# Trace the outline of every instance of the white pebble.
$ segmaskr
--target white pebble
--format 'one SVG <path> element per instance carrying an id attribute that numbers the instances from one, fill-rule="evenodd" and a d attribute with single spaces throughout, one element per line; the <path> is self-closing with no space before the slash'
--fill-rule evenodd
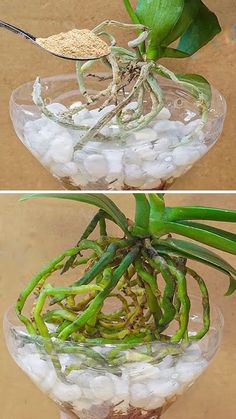
<path id="1" fill-rule="evenodd" d="M 70 179 L 74 185 L 75 186 L 83 187 L 87 185 L 89 181 L 88 180 L 87 178 L 80 173 L 76 175 L 71 177 L 71 179 Z"/>
<path id="2" fill-rule="evenodd" d="M 40 118 L 36 120 L 30 120 L 25 123 L 24 128 L 25 133 L 29 133 L 29 134 L 33 132 L 37 132 L 42 128 L 45 126 L 45 118 L 41 118 L 43 117 Z"/>
<path id="3" fill-rule="evenodd" d="M 159 138 L 164 137 L 162 136 L 169 137 L 179 137 L 183 136 L 183 130 L 185 126 L 182 122 L 178 121 L 162 120 L 156 123 L 153 128 Z"/>
<path id="4" fill-rule="evenodd" d="M 155 119 L 158 120 L 169 120 L 171 116 L 171 114 L 168 108 L 165 107 L 163 108 L 162 109 L 156 117 Z"/>
<path id="5" fill-rule="evenodd" d="M 92 404 L 92 400 L 84 398 L 82 398 L 82 399 L 74 401 L 73 404 L 73 408 L 76 415 L 80 418 L 84 417 L 82 416 L 83 412 L 89 410 L 91 408 Z"/>
<path id="6" fill-rule="evenodd" d="M 124 180 L 125 184 L 134 187 L 139 187 L 144 183 L 145 177 L 144 173 L 142 171 L 139 166 L 134 164 L 129 164 L 131 165 L 127 165 L 125 169 L 125 176 Z"/>
<path id="7" fill-rule="evenodd" d="M 168 151 L 171 146 L 172 146 L 173 142 L 171 138 L 165 137 L 161 137 L 163 138 L 158 139 L 153 146 L 155 153 L 159 153 L 158 154 L 162 152 Z"/>
<path id="8" fill-rule="evenodd" d="M 141 129 L 141 130 L 134 133 L 136 140 L 136 141 L 140 141 L 149 142 L 154 141 L 158 138 L 157 134 L 155 130 L 151 128 L 143 128 L 145 129 Z"/>
<path id="9" fill-rule="evenodd" d="M 182 357 L 182 361 L 191 362 L 195 361 L 200 359 L 202 355 L 202 352 L 200 347 L 197 343 L 193 343 L 187 348 L 186 349 L 184 353 L 184 356 Z"/>
<path id="10" fill-rule="evenodd" d="M 153 178 L 149 177 L 150 178 L 147 178 L 145 183 L 142 186 L 142 190 L 150 190 L 154 189 L 156 190 L 160 187 L 161 183 L 162 183 L 160 179 Z"/>
<path id="11" fill-rule="evenodd" d="M 44 120 L 44 125 L 39 131 L 39 135 L 46 139 L 48 139 L 47 140 L 49 144 L 58 137 L 61 136 L 71 137 L 70 136 L 68 133 L 68 130 L 62 127 L 53 121 L 48 120 L 47 119 L 46 124 Z"/>
<path id="12" fill-rule="evenodd" d="M 85 108 L 84 108 L 77 113 L 72 116 L 73 122 L 77 125 L 86 125 L 84 121 L 90 118 L 90 111 Z M 92 122 L 92 119 L 91 120 Z"/>
<path id="13" fill-rule="evenodd" d="M 147 161 L 153 161 L 155 158 L 157 153 L 156 153 L 154 148 L 151 144 L 150 146 L 140 147 L 135 148 L 135 151 L 139 159 L 141 159 Z"/>
<path id="14" fill-rule="evenodd" d="M 137 141 L 136 137 L 134 133 L 133 133 L 129 135 L 125 138 L 125 142 L 128 147 L 132 146 L 136 146 L 137 145 Z"/>
<path id="15" fill-rule="evenodd" d="M 115 393 L 114 390 L 114 385 L 112 381 L 109 377 L 105 376 L 97 376 L 91 381 L 90 386 L 93 397 L 94 397 L 102 401 L 106 401 L 111 399 L 113 398 Z"/>
<path id="16" fill-rule="evenodd" d="M 174 395 L 178 389 L 179 388 L 179 384 L 177 382 L 173 381 L 164 381 L 154 380 L 156 381 L 149 382 L 147 385 L 149 390 L 153 396 L 156 396 L 162 398 L 170 397 Z"/>
<path id="17" fill-rule="evenodd" d="M 136 164 L 141 165 L 142 160 L 141 159 L 138 153 L 136 153 L 135 149 L 128 148 L 125 150 L 124 159 L 125 163 L 128 164 Z"/>
<path id="18" fill-rule="evenodd" d="M 50 146 L 50 144 L 48 140 L 40 135 L 39 133 L 33 132 L 32 133 L 24 134 L 25 141 L 26 141 L 29 148 L 30 149 L 36 153 L 37 157 L 40 157 L 44 155 L 48 150 Z"/>
<path id="19" fill-rule="evenodd" d="M 109 113 L 113 110 L 114 110 L 115 106 L 114 105 L 110 105 L 105 107 L 99 112 L 99 116 L 103 117 L 104 116 Z"/>
<path id="20" fill-rule="evenodd" d="M 191 381 L 196 379 L 208 365 L 206 361 L 202 359 L 201 361 L 188 363 L 180 361 L 176 364 L 175 371 L 176 369 L 176 374 L 178 374 L 178 381 L 179 381 L 183 383 L 187 383 Z"/>
<path id="21" fill-rule="evenodd" d="M 115 150 L 108 151 L 110 150 L 105 150 L 104 149 L 103 154 L 106 158 L 108 165 L 108 174 L 105 180 L 109 183 L 117 179 L 119 180 L 123 175 L 123 169 L 122 165 L 123 159 L 123 154 L 124 154 L 122 150 Z"/>
<path id="22" fill-rule="evenodd" d="M 138 106 L 138 102 L 134 101 L 135 102 L 131 102 L 127 105 L 126 105 L 124 109 L 125 111 L 130 110 L 136 110 Z"/>
<path id="23" fill-rule="evenodd" d="M 50 171 L 56 176 L 60 177 L 64 177 L 66 176 L 70 177 L 76 175 L 78 171 L 77 165 L 73 162 L 67 162 L 69 163 L 61 164 L 63 163 L 58 163 L 51 165 Z"/>
<path id="24" fill-rule="evenodd" d="M 158 159 L 161 163 L 161 161 L 165 162 L 169 162 L 168 163 L 172 161 L 173 160 L 172 155 L 172 153 L 168 152 L 164 152 L 159 154 L 159 159 Z"/>
<path id="25" fill-rule="evenodd" d="M 107 175 L 108 169 L 108 165 L 106 160 L 104 156 L 102 155 L 97 154 L 93 154 L 88 156 L 87 157 L 84 161 L 84 166 L 88 173 L 92 176 L 94 180 L 97 180 Z"/>
<path id="26" fill-rule="evenodd" d="M 196 146 L 196 147 L 200 154 L 200 156 L 202 156 L 208 151 L 208 147 L 204 144 L 200 144 Z"/>
<path id="27" fill-rule="evenodd" d="M 130 378 L 133 384 L 138 382 L 144 384 L 145 384 L 147 380 L 157 380 L 160 376 L 161 372 L 159 368 L 157 366 L 153 366 L 147 363 L 143 363 L 143 367 L 141 368 L 136 369 L 132 372 L 130 372 Z"/>
<path id="28" fill-rule="evenodd" d="M 81 150 L 77 150 L 74 152 L 73 159 L 74 161 L 79 163 L 83 162 L 88 155 L 83 151 Z"/>
<path id="29" fill-rule="evenodd" d="M 173 356 L 169 355 L 165 356 L 162 361 L 158 364 L 159 369 L 161 370 L 172 367 L 174 362 Z"/>
<path id="30" fill-rule="evenodd" d="M 176 147 L 173 152 L 173 159 L 174 163 L 178 166 L 186 165 L 190 165 L 197 161 L 198 160 L 200 156 L 200 152 L 196 148 L 189 146 L 178 146 L 180 147 Z"/>
<path id="31" fill-rule="evenodd" d="M 164 179 L 164 178 L 172 176 L 175 170 L 175 166 L 170 162 L 161 162 L 158 160 L 159 161 L 154 161 L 153 163 L 149 165 L 145 164 L 144 168 L 145 170 L 150 176 L 155 177 L 159 179 Z"/>
<path id="32" fill-rule="evenodd" d="M 95 109 L 90 110 L 90 117 L 96 120 L 99 120 L 102 116 L 101 111 L 99 111 L 99 108 L 95 108 Z"/>
<path id="33" fill-rule="evenodd" d="M 148 404 L 147 403 L 146 409 L 148 410 L 152 410 L 157 409 L 161 407 L 165 404 L 165 400 L 162 398 L 156 396 L 156 394 L 154 398 L 153 396 Z"/>
<path id="34" fill-rule="evenodd" d="M 76 101 L 78 102 L 74 102 L 74 103 L 70 105 L 70 109 L 80 108 L 78 107 L 82 106 L 82 102 L 80 101 Z"/>
<path id="35" fill-rule="evenodd" d="M 50 364 L 49 364 L 45 361 L 41 359 L 37 353 L 32 353 L 34 354 L 28 354 L 28 356 L 24 358 L 24 364 L 28 371 L 31 372 L 39 378 L 39 380 L 41 380 L 48 376 L 49 368 Z"/>
<path id="36" fill-rule="evenodd" d="M 87 129 L 88 129 L 92 127 L 96 124 L 97 121 L 91 118 L 82 118 L 80 119 L 74 119 L 75 124 L 84 126 L 86 130 Z"/>
<path id="37" fill-rule="evenodd" d="M 167 367 L 163 369 L 160 369 L 160 378 L 164 380 L 172 380 L 176 379 L 177 376 L 176 373 L 175 367 L 168 367 L 167 369 Z"/>
<path id="38" fill-rule="evenodd" d="M 41 390 L 46 393 L 50 391 L 54 387 L 57 380 L 57 376 L 54 370 L 49 370 L 48 369 L 47 374 L 38 384 Z"/>
<path id="39" fill-rule="evenodd" d="M 61 113 L 67 111 L 66 105 L 65 107 L 63 104 L 59 103 L 53 103 L 48 105 L 47 104 L 47 109 L 51 112 L 57 114 L 57 113 Z"/>
<path id="40" fill-rule="evenodd" d="M 195 129 L 196 131 L 196 127 L 197 128 L 202 124 L 202 120 L 201 119 L 197 119 L 192 121 L 187 124 L 186 125 L 184 129 L 184 135 L 188 135 L 194 132 Z"/>
<path id="41" fill-rule="evenodd" d="M 49 150 L 52 158 L 55 162 L 62 163 L 66 163 L 72 160 L 73 154 L 73 143 L 72 139 L 68 136 L 69 137 L 60 137 L 55 140 L 51 145 Z"/>
<path id="42" fill-rule="evenodd" d="M 113 382 L 115 390 L 114 391 L 114 396 L 112 399 L 112 404 L 116 405 L 117 404 L 123 401 L 126 405 L 128 408 L 129 400 L 129 379 L 127 373 L 123 372 L 121 377 L 117 377 L 117 376 L 113 374 L 109 374 L 109 375 Z"/>
<path id="43" fill-rule="evenodd" d="M 78 385 L 68 385 L 58 381 L 54 386 L 52 392 L 52 396 L 56 398 L 56 400 L 58 400 L 62 402 L 72 402 L 76 400 L 80 399 L 82 393 Z"/>
<path id="44" fill-rule="evenodd" d="M 152 396 L 148 387 L 144 384 L 136 383 L 137 384 L 133 384 L 130 389 L 130 403 L 133 407 L 142 408 L 146 408 L 149 403 L 151 402 L 151 398 Z"/>
<path id="45" fill-rule="evenodd" d="M 111 136 L 112 132 L 110 128 L 111 127 L 105 126 L 104 127 L 100 129 L 100 133 L 105 136 L 107 137 Z"/>

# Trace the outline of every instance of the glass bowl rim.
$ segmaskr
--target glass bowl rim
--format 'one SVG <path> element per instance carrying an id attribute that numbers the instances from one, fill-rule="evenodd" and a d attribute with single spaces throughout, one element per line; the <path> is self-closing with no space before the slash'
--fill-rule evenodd
<path id="1" fill-rule="evenodd" d="M 74 73 L 64 73 L 50 76 L 42 77 L 40 79 L 42 83 L 48 83 L 52 81 L 53 82 L 62 80 L 67 81 L 76 80 L 76 73 L 72 72 Z M 215 87 L 210 82 L 210 86 L 212 91 L 212 96 L 214 95 L 218 97 L 221 101 L 222 113 L 225 114 L 227 110 L 227 103 L 225 98 L 221 92 Z M 20 85 L 13 90 L 10 97 L 10 102 L 12 102 L 17 103 L 16 99 L 15 99 L 20 90 L 26 88 L 31 85 L 36 81 L 32 80 L 27 82 Z M 175 87 L 186 91 L 184 87 L 171 80 L 161 77 L 162 82 L 161 84 L 165 86 L 177 86 Z M 102 75 L 100 76 L 109 74 L 109 72 L 98 72 L 95 74 Z M 210 112 L 212 108 L 210 105 L 209 112 Z M 88 93 L 89 91 L 91 89 L 88 89 Z"/>
<path id="2" fill-rule="evenodd" d="M 34 339 L 38 343 L 44 343 L 48 341 L 61 345 L 65 345 L 81 347 L 97 347 L 110 349 L 113 348 L 117 348 L 121 346 L 124 350 L 129 349 L 135 348 L 136 349 L 144 345 L 149 344 L 157 344 L 163 346 L 169 345 L 173 346 L 180 346 L 185 343 L 182 341 L 175 343 L 169 341 L 165 341 L 151 340 L 146 342 L 134 343 L 132 344 L 124 342 L 99 343 L 91 342 L 75 342 L 68 340 L 53 339 L 53 340 L 37 335 L 33 335 L 29 334 L 25 329 L 19 332 L 22 336 L 26 336 L 32 339 L 32 344 Z M 14 328 L 19 325 L 14 324 L 9 318 L 10 313 L 14 312 L 15 319 L 20 322 L 15 311 L 15 305 L 10 305 L 6 310 L 4 314 L 3 319 L 4 331 L 7 327 L 10 329 Z M 224 325 L 224 317 L 222 312 L 220 308 L 215 302 L 209 304 L 212 312 L 216 313 L 214 317 L 218 320 L 219 324 L 217 329 L 222 332 Z M 189 294 L 190 299 L 192 299 L 201 303 L 201 297 L 197 296 L 193 294 Z M 213 325 L 211 323 L 209 330 L 205 336 L 197 340 L 189 340 L 193 343 L 202 341 L 207 334 L 210 332 L 211 328 L 213 329 Z"/>

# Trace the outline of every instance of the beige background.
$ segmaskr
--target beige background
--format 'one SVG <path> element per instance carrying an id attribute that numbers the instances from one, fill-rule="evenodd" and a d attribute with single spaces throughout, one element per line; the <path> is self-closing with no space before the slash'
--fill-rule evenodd
<path id="1" fill-rule="evenodd" d="M 206 4 L 210 6 L 218 15 L 224 31 L 214 43 L 207 47 L 193 58 L 186 60 L 179 60 L 169 63 L 170 67 L 175 70 L 203 73 L 225 96 L 228 103 L 228 114 L 223 135 L 216 146 L 189 172 L 174 184 L 174 189 L 236 189 L 235 172 L 236 149 L 235 142 L 236 86 L 235 80 L 236 66 L 235 54 L 236 50 L 236 33 L 233 26 L 236 21 L 236 0 L 205 0 Z M 38 75 L 44 76 L 71 72 L 75 70 L 72 64 L 48 55 L 44 53 L 29 43 L 6 31 L 0 29 L 0 136 L 1 144 L 0 163 L 1 167 L 0 176 L 0 189 L 60 189 L 61 187 L 24 147 L 16 137 L 8 115 L 8 101 L 12 90 L 20 84 L 33 79 Z M 38 36 L 44 36 L 68 30 L 76 26 L 93 28 L 96 23 L 108 18 L 120 20 L 128 20 L 126 13 L 122 5 L 122 0 L 51 0 L 0 0 L 0 13 L 1 19 L 11 22 Z"/>
<path id="2" fill-rule="evenodd" d="M 0 195 L 0 263 L 1 267 L 0 276 L 0 319 L 9 305 L 14 303 L 20 291 L 32 274 L 36 271 L 50 259 L 75 243 L 85 225 L 94 212 L 93 208 L 87 205 L 75 202 L 44 199 L 23 203 L 18 202 L 20 195 Z M 236 415 L 235 398 L 236 369 L 236 357 L 235 346 L 236 340 L 235 317 L 235 297 L 227 298 L 223 296 L 228 282 L 226 277 L 217 271 L 195 264 L 198 270 L 207 280 L 211 297 L 222 309 L 225 319 L 225 331 L 222 346 L 220 351 L 209 368 L 198 381 L 165 415 L 165 419 L 235 419 Z M 1 419 L 56 419 L 58 415 L 56 406 L 41 393 L 12 361 L 5 348 L 4 338 L 0 335 L 0 350 L 1 368 L 0 381 Z M 169 205 L 190 204 L 236 208 L 236 195 L 185 195 L 167 195 L 166 200 Z M 115 201 L 119 203 L 128 216 L 132 218 L 133 198 L 129 195 L 114 195 Z M 235 258 L 231 255 L 224 255 L 228 261 L 235 264 Z M 236 233 L 236 224 L 229 227 Z"/>

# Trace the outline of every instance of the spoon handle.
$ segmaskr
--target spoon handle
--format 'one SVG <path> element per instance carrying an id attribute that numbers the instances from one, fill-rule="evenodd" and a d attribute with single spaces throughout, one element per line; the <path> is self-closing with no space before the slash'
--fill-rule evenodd
<path id="1" fill-rule="evenodd" d="M 36 40 L 36 38 L 32 35 L 15 26 L 8 23 L 0 20 L 0 27 L 4 28 L 14 33 L 24 37 L 25 38 L 35 42 Z"/>

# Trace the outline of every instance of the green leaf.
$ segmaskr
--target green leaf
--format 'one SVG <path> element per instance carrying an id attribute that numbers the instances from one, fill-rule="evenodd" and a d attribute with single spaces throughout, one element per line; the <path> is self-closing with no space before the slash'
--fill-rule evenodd
<path id="1" fill-rule="evenodd" d="M 230 284 L 228 289 L 226 293 L 225 292 L 225 296 L 229 296 L 233 294 L 236 290 L 236 279 L 234 279 L 231 275 L 230 277 Z"/>
<path id="2" fill-rule="evenodd" d="M 193 222 L 187 221 L 182 221 L 181 224 L 189 226 L 203 230 L 207 232 L 210 232 L 214 234 L 219 238 L 221 237 L 229 240 L 235 243 L 235 249 L 236 247 L 236 234 L 208 225 L 200 223 Z"/>
<path id="3" fill-rule="evenodd" d="M 236 276 L 236 269 L 221 257 L 216 254 L 210 250 L 195 243 L 184 240 L 173 238 L 168 238 L 166 239 L 159 239 L 156 243 L 156 249 L 161 252 L 167 253 L 171 251 L 175 254 L 178 255 L 193 259 L 206 264 L 222 271 L 227 274 Z"/>
<path id="4" fill-rule="evenodd" d="M 177 49 L 190 55 L 194 54 L 197 51 L 205 45 L 211 40 L 221 31 L 220 25 L 216 15 L 207 8 L 201 0 L 201 2 L 198 13 L 194 20 L 182 36 L 178 45 Z"/>
<path id="5" fill-rule="evenodd" d="M 183 52 L 173 48 L 167 47 L 161 47 L 159 51 L 160 51 L 160 55 L 161 57 L 172 58 L 185 58 L 189 56 L 187 53 Z"/>
<path id="6" fill-rule="evenodd" d="M 140 22 L 136 14 L 135 13 L 134 9 L 133 9 L 131 4 L 129 0 L 123 0 L 124 5 L 133 23 L 138 24 L 136 23 L 140 23 Z"/>
<path id="7" fill-rule="evenodd" d="M 150 203 L 150 208 L 149 227 L 149 231 L 152 232 L 158 230 L 159 228 L 160 223 L 162 223 L 161 219 L 162 220 L 165 213 L 165 205 L 164 196 L 159 194 L 151 193 L 152 194 L 148 194 L 148 196 Z"/>
<path id="8" fill-rule="evenodd" d="M 209 83 L 204 77 L 197 74 L 175 74 L 179 81 L 183 82 L 182 83 L 193 96 L 200 100 L 202 100 L 206 103 L 208 108 L 210 107 L 212 95 L 211 87 Z"/>
<path id="9" fill-rule="evenodd" d="M 35 193 L 31 194 L 25 194 L 21 200 L 25 201 L 34 198 L 55 198 L 72 200 L 86 203 L 91 204 L 104 210 L 107 214 L 111 216 L 114 221 L 125 233 L 129 235 L 128 228 L 128 224 L 127 220 L 125 216 L 110 198 L 103 194 L 97 193 L 83 193 L 79 194 L 73 193 Z"/>
<path id="10" fill-rule="evenodd" d="M 133 235 L 140 236 L 140 237 L 149 235 L 149 225 L 150 207 L 149 203 L 144 193 L 134 193 L 133 195 L 135 199 L 136 203 L 135 218 L 135 222 L 131 230 Z"/>
<path id="11" fill-rule="evenodd" d="M 140 22 L 151 29 L 151 32 L 149 38 L 149 44 L 147 50 L 147 55 L 148 59 L 156 59 L 159 54 L 159 48 L 162 42 L 172 30 L 175 25 L 179 19 L 182 13 L 184 6 L 184 0 L 138 0 L 136 11 L 136 15 L 137 15 Z"/>
<path id="12" fill-rule="evenodd" d="M 162 235 L 170 233 L 174 233 L 191 238 L 192 239 L 198 241 L 207 245 L 229 253 L 236 254 L 236 235 L 216 228 L 198 223 L 182 222 L 162 222 L 162 220 L 159 224 L 160 234 Z M 158 225 L 155 226 L 157 232 Z"/>
<path id="13" fill-rule="evenodd" d="M 187 91 L 194 97 L 195 97 L 206 106 L 207 110 L 210 106 L 212 96 L 211 87 L 208 81 L 203 77 L 197 74 L 183 73 L 172 73 L 178 80 L 181 85 L 186 88 Z M 170 72 L 165 72 L 163 68 L 159 66 L 156 66 L 155 71 L 161 76 L 169 79 L 173 79 L 170 74 Z"/>
<path id="14" fill-rule="evenodd" d="M 185 0 L 184 8 L 181 16 L 171 31 L 164 40 L 164 45 L 168 46 L 169 45 L 180 37 L 189 27 L 192 22 L 193 22 L 199 11 L 201 0 Z"/>
<path id="15" fill-rule="evenodd" d="M 193 220 L 207 220 L 227 222 L 236 222 L 236 210 L 230 210 L 221 208 L 217 208 L 197 206 L 180 206 L 178 207 L 166 207 L 164 219 L 170 221 Z"/>

